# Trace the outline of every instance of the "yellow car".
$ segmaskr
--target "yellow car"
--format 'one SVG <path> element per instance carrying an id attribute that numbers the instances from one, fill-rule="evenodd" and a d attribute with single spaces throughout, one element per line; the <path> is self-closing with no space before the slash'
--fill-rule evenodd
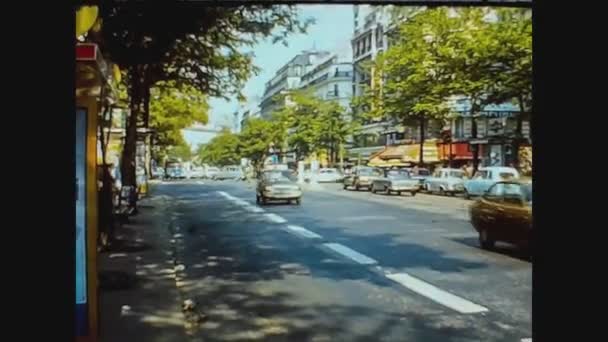
<path id="1" fill-rule="evenodd" d="M 479 235 L 479 241 L 482 248 L 487 249 L 493 248 L 496 241 L 503 241 L 525 247 L 531 247 L 532 223 L 532 184 L 518 181 L 504 181 L 493 184 L 484 195 L 470 206 L 470 219 L 473 226 Z"/>

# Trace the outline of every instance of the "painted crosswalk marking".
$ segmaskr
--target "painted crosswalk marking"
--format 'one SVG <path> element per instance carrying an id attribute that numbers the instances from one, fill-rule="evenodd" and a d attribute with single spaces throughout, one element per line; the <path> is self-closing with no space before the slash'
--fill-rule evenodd
<path id="1" fill-rule="evenodd" d="M 411 290 L 436 302 L 454 310 L 460 313 L 467 314 L 483 312 L 487 312 L 489 309 L 442 290 L 435 286 L 413 277 L 406 273 L 395 273 L 393 274 L 387 274 L 386 277 L 402 285 Z"/>
<path id="2" fill-rule="evenodd" d="M 341 244 L 337 243 L 325 243 L 324 246 L 339 254 L 340 254 L 360 264 L 366 265 L 377 264 L 377 261 L 364 255 Z"/>

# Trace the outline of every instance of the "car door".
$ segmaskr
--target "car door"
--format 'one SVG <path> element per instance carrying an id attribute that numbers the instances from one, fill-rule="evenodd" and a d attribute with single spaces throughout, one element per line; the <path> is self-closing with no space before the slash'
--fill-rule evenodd
<path id="1" fill-rule="evenodd" d="M 529 235 L 531 219 L 531 212 L 527 206 L 524 197 L 524 193 L 521 184 L 515 183 L 504 183 L 503 194 L 503 199 L 500 213 L 500 217 L 497 218 L 502 229 L 500 233 L 500 238 L 505 241 L 513 243 L 517 243 L 528 239 Z"/>
<path id="2" fill-rule="evenodd" d="M 478 179 L 475 183 L 475 194 L 480 195 L 484 194 L 489 188 L 493 185 L 494 181 L 493 179 L 495 172 L 491 170 L 487 170 L 482 176 L 482 178 Z"/>
<path id="3" fill-rule="evenodd" d="M 495 184 L 482 196 L 480 200 L 477 220 L 482 229 L 487 229 L 493 235 L 503 228 L 499 226 L 503 223 L 502 216 L 503 188 L 503 184 Z"/>

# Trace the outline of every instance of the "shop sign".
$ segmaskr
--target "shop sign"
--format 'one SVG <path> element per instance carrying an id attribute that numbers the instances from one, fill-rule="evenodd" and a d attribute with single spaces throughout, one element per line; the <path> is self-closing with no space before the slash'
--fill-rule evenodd
<path id="1" fill-rule="evenodd" d="M 487 135 L 490 136 L 496 136 L 503 135 L 504 133 L 504 126 L 505 122 L 504 122 L 503 118 L 490 118 L 488 120 Z"/>

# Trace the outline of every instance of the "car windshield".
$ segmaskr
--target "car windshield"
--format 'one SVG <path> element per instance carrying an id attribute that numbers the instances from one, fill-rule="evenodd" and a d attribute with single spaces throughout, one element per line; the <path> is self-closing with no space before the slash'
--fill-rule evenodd
<path id="1" fill-rule="evenodd" d="M 374 170 L 372 169 L 361 169 L 357 171 L 360 176 L 373 176 L 374 174 Z"/>
<path id="2" fill-rule="evenodd" d="M 505 180 L 517 179 L 518 178 L 515 173 L 509 172 L 500 172 L 498 175 L 500 179 Z"/>
<path id="3" fill-rule="evenodd" d="M 292 172 L 288 171 L 266 171 L 263 176 L 266 181 L 273 182 L 282 182 L 287 181 L 292 182 L 296 179 Z"/>
<path id="4" fill-rule="evenodd" d="M 388 178 L 395 179 L 409 179 L 410 177 L 410 176 L 409 172 L 405 171 L 388 171 L 387 176 Z"/>

